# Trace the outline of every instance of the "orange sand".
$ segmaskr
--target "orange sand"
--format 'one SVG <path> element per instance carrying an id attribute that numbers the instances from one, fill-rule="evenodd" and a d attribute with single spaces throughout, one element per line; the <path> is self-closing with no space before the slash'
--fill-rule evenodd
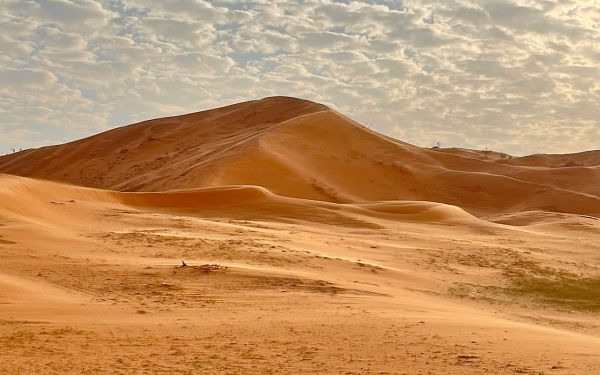
<path id="1" fill-rule="evenodd" d="M 0 185 L 0 374 L 269 374 L 273 373 L 390 374 L 595 374 L 600 368 L 600 321 L 596 313 L 579 310 L 568 304 L 552 304 L 533 295 L 508 294 L 511 271 L 544 272 L 583 280 L 600 278 L 600 195 L 600 152 L 571 155 L 543 155 L 503 160 L 496 154 L 456 149 L 425 150 L 370 131 L 322 105 L 280 96 L 184 116 L 144 122 L 64 145 L 24 151 L 0 159 Z"/>

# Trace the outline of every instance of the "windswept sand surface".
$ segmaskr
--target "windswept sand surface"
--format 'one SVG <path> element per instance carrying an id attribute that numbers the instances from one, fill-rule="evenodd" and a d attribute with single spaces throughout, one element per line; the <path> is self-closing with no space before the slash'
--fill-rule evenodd
<path id="1" fill-rule="evenodd" d="M 400 374 L 430 373 L 467 374 L 591 374 L 600 366 L 598 300 L 592 300 L 592 308 L 544 300 L 543 296 L 501 290 L 511 282 L 507 270 L 564 269 L 578 276 L 600 277 L 599 221 L 575 215 L 536 213 L 497 217 L 497 223 L 480 220 L 453 206 L 415 202 L 343 205 L 279 197 L 252 187 L 178 193 L 115 193 L 2 175 L 0 184 L 0 373 L 14 374 L 289 373 L 377 373 Z M 219 204 L 200 204 L 208 197 Z M 179 266 L 184 259 L 189 267 Z"/>
<path id="2" fill-rule="evenodd" d="M 0 374 L 369 374 L 594 374 L 600 371 L 600 224 L 598 153 L 501 160 L 499 155 L 459 149 L 424 150 L 371 132 L 322 105 L 286 98 L 272 98 L 196 114 L 138 124 L 65 145 L 27 151 L 0 158 L 0 180 Z"/>

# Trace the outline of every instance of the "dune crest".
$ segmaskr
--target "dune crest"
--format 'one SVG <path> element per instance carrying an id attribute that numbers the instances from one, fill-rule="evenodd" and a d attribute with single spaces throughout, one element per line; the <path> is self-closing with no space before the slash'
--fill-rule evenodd
<path id="1" fill-rule="evenodd" d="M 479 217 L 503 213 L 535 210 L 586 215 L 600 215 L 600 151 L 569 155 L 535 155 L 531 157 L 502 160 L 497 155 L 490 157 L 473 150 L 449 149 L 424 149 L 376 133 L 323 105 L 304 100 L 286 97 L 273 97 L 191 114 L 148 121 L 120 128 L 67 144 L 26 151 L 0 157 L 0 172 L 63 182 L 81 186 L 119 191 L 154 192 L 201 189 L 237 185 L 261 187 L 281 196 L 339 203 L 360 203 L 401 200 L 438 202 L 459 207 Z"/>

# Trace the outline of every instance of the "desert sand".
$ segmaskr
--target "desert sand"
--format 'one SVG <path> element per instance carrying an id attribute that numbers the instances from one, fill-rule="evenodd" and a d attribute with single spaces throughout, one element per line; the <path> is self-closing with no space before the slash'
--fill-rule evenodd
<path id="1" fill-rule="evenodd" d="M 423 149 L 371 131 L 323 105 L 288 97 L 274 97 L 197 113 L 143 122 L 63 145 L 27 150 L 0 158 L 0 374 L 323 374 L 600 374 L 600 169 L 600 150 L 568 155 L 538 155 L 510 158 L 497 152 L 459 149 Z"/>

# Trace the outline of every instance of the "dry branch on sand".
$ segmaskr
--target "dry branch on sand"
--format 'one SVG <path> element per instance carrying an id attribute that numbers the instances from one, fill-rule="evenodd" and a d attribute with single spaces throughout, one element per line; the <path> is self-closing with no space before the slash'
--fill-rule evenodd
<path id="1" fill-rule="evenodd" d="M 186 267 L 188 270 L 195 271 L 200 271 L 204 273 L 209 273 L 213 271 L 225 271 L 229 269 L 229 267 L 218 264 L 206 264 L 194 266 L 192 265 L 187 265 L 184 261 L 183 264 L 184 265 L 176 266 L 176 268 L 182 268 Z"/>

